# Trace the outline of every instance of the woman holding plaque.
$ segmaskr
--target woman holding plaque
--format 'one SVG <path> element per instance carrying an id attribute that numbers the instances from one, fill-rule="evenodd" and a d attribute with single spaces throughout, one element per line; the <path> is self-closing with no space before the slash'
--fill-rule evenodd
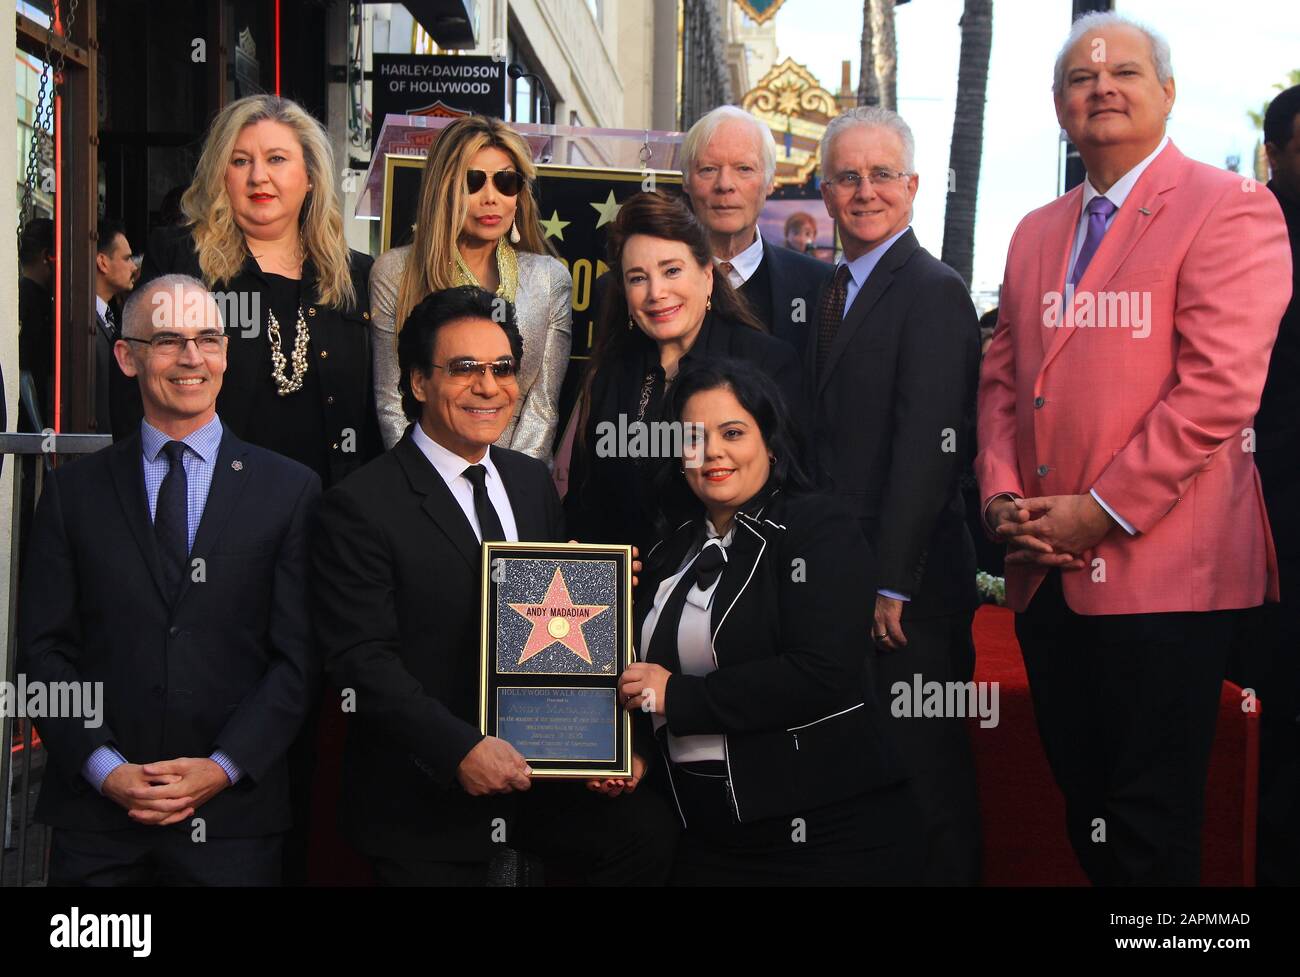
<path id="1" fill-rule="evenodd" d="M 664 415 L 689 431 L 682 465 L 671 473 L 695 499 L 694 513 L 648 553 L 637 598 L 633 631 L 640 659 L 620 676 L 620 696 L 637 717 L 637 775 L 651 763 L 684 822 L 673 875 L 674 884 L 890 884 L 908 882 L 921 867 L 911 795 L 885 741 L 884 715 L 872 692 L 869 609 L 873 603 L 872 558 L 854 517 L 829 498 L 812 494 L 797 462 L 797 440 L 778 389 L 762 372 L 743 362 L 719 361 L 684 372 L 668 395 Z M 637 784 L 593 780 L 589 786 L 612 795 Z"/>
<path id="2" fill-rule="evenodd" d="M 497 443 L 550 463 L 558 420 L 558 401 L 571 350 L 571 278 L 565 266 L 551 254 L 538 223 L 537 206 L 529 186 L 536 174 L 526 141 L 498 120 L 472 115 L 449 124 L 435 141 L 423 171 L 412 244 L 389 250 L 376 260 L 370 282 L 374 331 L 374 372 L 381 430 L 385 446 L 391 449 L 407 427 L 398 390 L 397 323 L 404 323 L 414 307 L 432 292 L 463 285 L 477 286 L 512 303 L 526 352 L 517 380 L 519 395 L 515 412 Z"/>
<path id="3" fill-rule="evenodd" d="M 792 347 L 766 333 L 722 274 L 715 274 L 707 233 L 688 207 L 675 198 L 654 192 L 642 192 L 624 201 L 608 234 L 609 284 L 600 306 L 593 350 L 584 386 L 565 502 L 569 531 L 584 542 L 632 543 L 645 552 L 658 537 L 653 517 L 657 511 L 676 511 L 673 502 L 656 496 L 655 475 L 673 452 L 663 450 L 663 403 L 680 370 L 720 356 L 748 361 L 773 378 L 801 418 L 803 397 L 799 357 Z"/>
<path id="4" fill-rule="evenodd" d="M 347 247 L 330 143 L 324 128 L 296 102 L 270 95 L 255 95 L 234 101 L 217 115 L 210 128 L 191 184 L 180 200 L 187 223 L 158 231 L 149 243 L 142 270 L 142 281 L 177 271 L 200 279 L 219 297 L 229 334 L 228 363 L 217 405 L 223 423 L 239 438 L 294 459 L 316 471 L 327 489 L 381 451 L 371 378 L 368 279 L 372 259 Z"/>

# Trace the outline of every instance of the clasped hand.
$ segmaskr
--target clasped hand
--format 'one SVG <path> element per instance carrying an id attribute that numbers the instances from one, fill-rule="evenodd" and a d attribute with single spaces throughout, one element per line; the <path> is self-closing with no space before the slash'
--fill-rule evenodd
<path id="1" fill-rule="evenodd" d="M 141 824 L 162 826 L 174 824 L 186 819 L 230 783 L 226 773 L 214 760 L 206 758 L 179 758 L 140 765 L 125 762 L 112 770 L 102 785 L 102 793 L 125 809 L 132 820 Z"/>
<path id="2" fill-rule="evenodd" d="M 995 501 L 988 507 L 988 521 L 996 534 L 1008 544 L 1007 563 L 1075 570 L 1084 568 L 1083 554 L 1100 543 L 1116 524 L 1090 493 Z"/>

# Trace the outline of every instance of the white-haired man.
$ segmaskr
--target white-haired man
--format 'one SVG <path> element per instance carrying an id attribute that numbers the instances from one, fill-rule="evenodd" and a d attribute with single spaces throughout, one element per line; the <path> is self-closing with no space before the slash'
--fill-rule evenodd
<path id="1" fill-rule="evenodd" d="M 819 289 L 832 273 L 829 264 L 767 242 L 758 231 L 758 218 L 775 183 L 776 149 L 771 130 L 754 116 L 734 106 L 721 106 L 707 113 L 693 125 L 684 138 L 682 168 L 685 190 L 695 213 L 708 230 L 714 262 L 772 334 L 803 351 Z"/>
<path id="2" fill-rule="evenodd" d="M 1054 91 L 1058 121 L 1081 152 L 1087 182 L 1023 218 L 1009 247 L 997 329 L 984 361 L 980 393 L 978 474 L 987 525 L 1008 541 L 1007 585 L 1044 747 L 1065 799 L 1068 837 L 1094 884 L 1197 884 L 1208 764 L 1235 612 L 1278 596 L 1275 555 L 1252 450 L 1252 427 L 1279 322 L 1291 291 L 1287 231 L 1276 199 L 1253 181 L 1183 157 L 1164 132 L 1176 96 L 1168 46 L 1157 33 L 1110 12 L 1077 19 L 1056 63 Z"/>
<path id="3" fill-rule="evenodd" d="M 821 142 L 822 194 L 828 213 L 837 224 L 844 254 L 822 295 L 806 354 L 806 382 L 814 409 L 814 472 L 819 486 L 856 511 L 874 554 L 877 595 L 874 611 L 864 609 L 863 627 L 871 627 L 876 649 L 874 670 L 878 693 L 886 701 L 897 700 L 899 685 L 908 690 L 929 683 L 970 682 L 975 668 L 970 626 L 976 605 L 974 545 L 966 525 L 959 478 L 969 456 L 979 356 L 978 319 L 961 276 L 922 249 L 910 226 L 919 179 L 914 170 L 912 133 L 902 118 L 888 109 L 857 108 L 833 119 Z M 972 885 L 979 875 L 978 812 L 973 761 L 964 717 L 921 717 L 891 709 L 895 736 L 912 776 L 927 838 L 927 864 L 918 868 L 918 882 Z"/>

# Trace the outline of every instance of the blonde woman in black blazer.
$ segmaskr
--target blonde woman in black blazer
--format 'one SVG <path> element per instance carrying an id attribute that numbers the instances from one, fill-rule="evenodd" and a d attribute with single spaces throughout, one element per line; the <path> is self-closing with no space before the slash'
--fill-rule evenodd
<path id="1" fill-rule="evenodd" d="M 871 556 L 852 516 L 831 500 L 807 493 L 782 396 L 771 380 L 747 363 L 718 360 L 678 377 L 665 416 L 684 425 L 686 456 L 675 472 L 700 504 L 695 517 L 669 530 L 649 554 L 637 595 L 634 630 L 640 660 L 620 677 L 620 695 L 638 719 L 636 778 L 590 784 L 609 795 L 635 788 L 645 773 L 672 797 L 684 826 L 673 875 L 675 884 L 882 884 L 908 882 L 920 867 L 910 792 L 885 740 L 882 708 L 873 696 L 870 675 Z"/>

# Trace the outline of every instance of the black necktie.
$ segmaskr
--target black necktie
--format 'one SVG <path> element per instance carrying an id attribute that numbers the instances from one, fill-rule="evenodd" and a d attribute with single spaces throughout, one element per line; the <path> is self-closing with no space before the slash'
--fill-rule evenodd
<path id="1" fill-rule="evenodd" d="M 161 484 L 156 503 L 154 527 L 164 581 L 169 600 L 174 600 L 178 594 L 188 556 L 188 490 L 187 477 L 183 464 L 183 456 L 187 446 L 180 441 L 170 441 L 162 447 L 169 460 L 169 469 Z"/>
<path id="2" fill-rule="evenodd" d="M 706 542 L 693 564 L 682 576 L 657 617 L 646 661 L 660 665 L 672 671 L 680 671 L 680 661 L 677 649 L 677 640 L 681 617 L 690 591 L 697 586 L 705 592 L 716 580 L 727 560 L 726 553 L 716 536 L 711 542 Z"/>
<path id="3" fill-rule="evenodd" d="M 486 542 L 495 541 L 506 542 L 507 538 L 497 513 L 488 496 L 485 483 L 486 469 L 483 465 L 471 465 L 462 473 L 473 485 L 475 511 L 479 524 L 482 540 Z"/>
<path id="4" fill-rule="evenodd" d="M 843 318 L 850 272 L 847 264 L 842 263 L 837 268 L 831 283 L 823 295 L 818 317 L 816 358 L 817 374 L 820 376 Z"/>

